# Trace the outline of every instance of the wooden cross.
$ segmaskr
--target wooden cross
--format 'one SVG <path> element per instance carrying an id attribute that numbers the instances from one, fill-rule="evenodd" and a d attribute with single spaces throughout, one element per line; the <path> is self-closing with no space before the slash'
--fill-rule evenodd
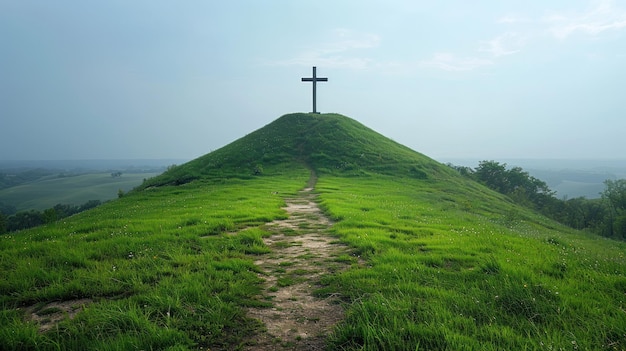
<path id="1" fill-rule="evenodd" d="M 313 84 L 313 113 L 318 113 L 316 109 L 316 84 L 318 81 L 321 82 L 327 82 L 329 78 L 318 78 L 316 75 L 316 68 L 317 67 L 313 66 L 313 73 L 312 78 L 302 78 L 302 82 L 312 82 Z"/>

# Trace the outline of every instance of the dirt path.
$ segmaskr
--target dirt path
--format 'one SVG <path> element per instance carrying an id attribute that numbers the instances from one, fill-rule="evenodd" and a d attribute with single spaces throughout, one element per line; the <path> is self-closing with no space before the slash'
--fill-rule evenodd
<path id="1" fill-rule="evenodd" d="M 345 317 L 336 297 L 320 298 L 311 295 L 319 285 L 320 277 L 345 268 L 345 263 L 336 262 L 339 255 L 346 253 L 347 248 L 327 233 L 332 223 L 321 211 L 315 202 L 316 195 L 312 193 L 316 180 L 313 176 L 308 187 L 299 192 L 296 197 L 286 199 L 286 210 L 289 214 L 289 219 L 276 221 L 265 225 L 274 235 L 263 240 L 273 251 L 254 262 L 263 269 L 265 282 L 265 297 L 274 304 L 272 308 L 250 309 L 247 315 L 262 322 L 265 326 L 266 330 L 250 339 L 248 350 L 324 350 L 326 337 L 332 332 L 333 326 Z"/>

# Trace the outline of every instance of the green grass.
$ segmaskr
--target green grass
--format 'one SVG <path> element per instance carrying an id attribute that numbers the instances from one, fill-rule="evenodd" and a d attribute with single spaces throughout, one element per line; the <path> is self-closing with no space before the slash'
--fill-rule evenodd
<path id="1" fill-rule="evenodd" d="M 120 177 L 111 177 L 110 173 L 94 173 L 60 177 L 47 177 L 39 181 L 0 190 L 0 198 L 4 203 L 13 205 L 20 211 L 32 209 L 42 211 L 58 204 L 81 205 L 90 200 L 97 200 L 104 201 L 117 198 L 119 188 L 126 192 L 141 184 L 143 180 L 158 175 L 154 173 L 130 173 L 124 174 Z"/>
<path id="2" fill-rule="evenodd" d="M 267 174 L 290 167 L 293 163 L 303 164 L 319 173 L 340 173 L 345 176 L 359 176 L 368 172 L 423 179 L 453 174 L 452 170 L 427 157 L 391 140 L 351 119 L 337 114 L 311 114 L 297 113 L 283 116 L 264 127 L 222 148 L 173 169 L 143 184 L 141 188 L 180 184 L 207 177 L 223 178 L 227 177 L 250 178 L 259 166 Z"/>
<path id="3" fill-rule="evenodd" d="M 301 167 L 285 174 L 244 180 L 237 179 L 197 182 L 177 187 L 169 187 L 133 193 L 123 198 L 51 225 L 0 237 L 0 270 L 4 276 L 0 283 L 0 344 L 9 349 L 55 349 L 59 344 L 64 349 L 163 349 L 174 346 L 228 348 L 241 342 L 242 337 L 258 324 L 247 319 L 242 308 L 264 304 L 256 299 L 261 290 L 252 257 L 269 252 L 261 238 L 264 233 L 257 225 L 285 216 L 283 198 L 275 193 L 292 194 L 305 185 L 309 172 Z M 32 323 L 27 321 L 18 308 L 51 301 L 65 301 L 87 297 L 94 301 L 74 319 L 65 321 L 52 331 L 40 335 Z"/>
<path id="4" fill-rule="evenodd" d="M 626 350 L 626 244 L 591 236 L 571 230 L 512 203 L 507 198 L 459 176 L 445 166 L 392 141 L 341 115 L 290 114 L 223 148 L 155 177 L 120 199 L 44 227 L 0 236 L 0 346 L 11 350 L 238 349 L 246 336 L 262 327 L 245 316 L 246 307 L 267 307 L 272 300 L 263 296 L 255 259 L 270 252 L 261 239 L 269 235 L 261 224 L 286 217 L 283 200 L 305 186 L 312 168 L 320 176 L 316 188 L 322 209 L 334 220 L 333 233 L 352 250 L 333 259 L 350 264 L 349 269 L 325 276 L 317 296 L 342 296 L 347 316 L 329 337 L 329 348 L 343 350 Z M 80 299 L 92 299 L 80 313 L 42 334 L 27 317 L 24 307 L 37 306 L 44 312 L 46 302 Z M 285 287 L 299 282 L 306 272 L 298 271 L 296 275 L 285 275 L 276 284 Z"/>
<path id="5" fill-rule="evenodd" d="M 347 317 L 331 338 L 333 349 L 375 350 L 424 349 L 428 350 L 597 349 L 624 349 L 626 345 L 626 279 L 625 244 L 609 241 L 569 230 L 523 209 L 519 209 L 511 220 L 512 205 L 503 202 L 495 195 L 456 179 L 442 182 L 420 182 L 383 176 L 371 176 L 362 178 L 321 177 L 318 186 L 323 205 L 330 215 L 341 220 L 334 227 L 334 232 L 353 247 L 353 254 L 365 260 L 365 264 L 326 278 L 324 291 L 341 291 L 347 306 Z"/>

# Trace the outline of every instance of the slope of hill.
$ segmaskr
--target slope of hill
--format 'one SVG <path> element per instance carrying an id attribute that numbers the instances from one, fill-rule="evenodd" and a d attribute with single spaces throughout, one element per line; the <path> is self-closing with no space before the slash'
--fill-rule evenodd
<path id="1" fill-rule="evenodd" d="M 626 261 L 626 245 L 573 231 L 514 204 L 505 197 L 456 174 L 453 170 L 390 140 L 342 115 L 290 114 L 218 150 L 163 173 L 121 199 L 52 225 L 0 238 L 0 268 L 5 277 L 0 282 L 0 343 L 12 349 L 96 349 L 255 349 L 250 337 L 264 328 L 246 314 L 246 308 L 271 308 L 273 297 L 261 291 L 263 273 L 254 263 L 256 257 L 273 254 L 274 247 L 265 245 L 263 238 L 272 235 L 264 223 L 286 217 L 283 200 L 306 186 L 311 169 L 320 177 L 314 190 L 325 213 L 336 222 L 329 230 L 352 252 L 348 257 L 336 257 L 337 262 L 350 263 L 349 270 L 339 270 L 309 284 L 319 298 L 340 297 L 346 318 L 328 338 L 328 348 L 347 350 L 431 350 L 596 349 L 617 350 L 626 349 Z M 69 305 L 65 319 L 44 332 L 39 317 L 51 319 L 61 307 L 53 302 Z M 275 340 L 274 349 L 295 349 L 291 340 Z"/>
<path id="2" fill-rule="evenodd" d="M 321 173 L 331 173 L 339 171 L 348 176 L 362 175 L 366 172 L 384 173 L 419 178 L 435 177 L 441 174 L 449 174 L 450 171 L 433 160 L 391 140 L 347 117 L 335 114 L 304 114 L 300 113 L 283 116 L 266 126 L 220 149 L 191 161 L 145 183 L 142 188 L 154 186 L 182 184 L 205 177 L 248 177 L 265 172 L 272 174 L 295 164 L 303 165 Z"/>

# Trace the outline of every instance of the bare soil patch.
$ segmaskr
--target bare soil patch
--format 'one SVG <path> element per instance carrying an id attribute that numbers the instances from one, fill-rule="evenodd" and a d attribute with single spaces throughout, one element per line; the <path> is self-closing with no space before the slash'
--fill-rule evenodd
<path id="1" fill-rule="evenodd" d="M 328 230 L 333 223 L 322 212 L 315 201 L 316 194 L 312 193 L 315 179 L 313 177 L 310 187 L 303 189 L 297 196 L 285 199 L 286 203 L 285 209 L 289 214 L 289 218 L 268 223 L 265 227 L 274 234 L 264 239 L 265 243 L 272 249 L 271 253 L 259 257 L 255 262 L 263 271 L 262 277 L 265 281 L 265 298 L 273 304 L 272 308 L 256 308 L 248 310 L 248 317 L 258 319 L 266 328 L 247 341 L 248 350 L 323 350 L 328 336 L 335 325 L 344 318 L 344 312 L 336 296 L 320 298 L 313 295 L 313 291 L 320 286 L 321 276 L 343 269 L 346 265 L 335 260 L 338 256 L 347 252 L 347 248 L 329 235 Z"/>
<path id="2" fill-rule="evenodd" d="M 67 318 L 71 319 L 87 305 L 92 303 L 92 299 L 75 299 L 77 300 L 59 301 L 50 302 L 44 305 L 38 304 L 39 305 L 30 306 L 25 309 L 28 318 L 38 324 L 40 332 L 45 332 L 54 328 L 63 320 Z"/>

